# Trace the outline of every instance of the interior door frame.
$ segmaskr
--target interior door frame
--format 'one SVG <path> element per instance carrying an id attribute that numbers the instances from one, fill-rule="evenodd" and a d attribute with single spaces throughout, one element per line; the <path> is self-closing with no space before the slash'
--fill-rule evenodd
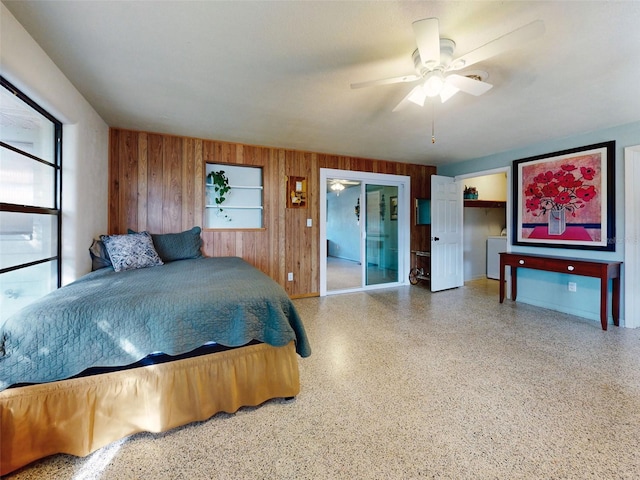
<path id="1" fill-rule="evenodd" d="M 397 222 L 398 232 L 398 281 L 396 282 L 364 286 L 357 289 L 349 289 L 349 292 L 374 289 L 387 288 L 408 284 L 408 274 L 410 266 L 410 238 L 411 188 L 409 176 L 356 171 L 321 168 L 320 173 L 320 296 L 343 293 L 342 291 L 327 291 L 327 234 L 326 229 L 327 199 L 326 184 L 328 179 L 337 178 L 362 182 L 360 188 L 364 189 L 365 184 L 398 186 L 398 218 Z M 361 231 L 360 240 L 362 245 L 365 240 L 362 235 L 364 222 L 361 216 Z M 364 207 L 360 211 L 364 213 Z"/>

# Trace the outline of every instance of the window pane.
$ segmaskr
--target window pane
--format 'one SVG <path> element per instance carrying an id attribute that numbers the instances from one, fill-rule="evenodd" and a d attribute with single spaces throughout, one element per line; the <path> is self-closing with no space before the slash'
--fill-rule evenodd
<path id="1" fill-rule="evenodd" d="M 26 103 L 3 87 L 0 91 L 0 140 L 30 154 L 55 164 L 55 127 L 54 123 L 32 108 Z"/>
<path id="2" fill-rule="evenodd" d="M 8 212 L 2 211 L 0 215 L 0 268 L 5 268 L 57 256 L 57 216 L 50 215 Z"/>
<path id="3" fill-rule="evenodd" d="M 4 320 L 20 309 L 57 288 L 57 260 L 5 273 L 0 275 L 0 322 Z"/>
<path id="4" fill-rule="evenodd" d="M 6 148 L 2 147 L 0 151 L 0 202 L 50 208 L 55 208 L 55 197 L 54 193 L 55 181 L 55 168 L 26 157 Z"/>

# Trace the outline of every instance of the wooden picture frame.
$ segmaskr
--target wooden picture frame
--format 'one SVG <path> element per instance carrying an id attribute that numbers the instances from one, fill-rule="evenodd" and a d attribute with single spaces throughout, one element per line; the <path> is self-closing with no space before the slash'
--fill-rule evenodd
<path id="1" fill-rule="evenodd" d="M 287 208 L 307 208 L 307 181 L 305 177 L 289 176 L 287 179 Z"/>
<path id="2" fill-rule="evenodd" d="M 615 175 L 615 141 L 601 143 L 513 161 L 513 245 L 611 251 L 615 251 L 615 199 L 614 195 Z"/>
<path id="3" fill-rule="evenodd" d="M 393 221 L 397 221 L 398 217 L 398 197 L 396 196 L 391 196 L 390 199 L 390 220 Z"/>

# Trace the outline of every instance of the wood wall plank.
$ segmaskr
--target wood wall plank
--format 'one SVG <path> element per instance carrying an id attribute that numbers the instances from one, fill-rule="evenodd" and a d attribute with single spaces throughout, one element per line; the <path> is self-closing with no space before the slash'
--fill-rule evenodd
<path id="1" fill-rule="evenodd" d="M 138 193 L 137 204 L 138 217 L 137 228 L 141 231 L 147 230 L 148 195 L 148 186 L 147 182 L 148 176 L 148 162 L 147 139 L 147 134 L 141 132 L 138 137 Z"/>
<path id="2" fill-rule="evenodd" d="M 185 160 L 182 156 L 182 138 L 173 136 L 163 136 L 162 180 L 162 231 L 177 232 L 181 231 L 182 223 L 181 219 L 182 207 L 182 181 L 181 177 L 182 171 L 182 164 Z"/>
<path id="3" fill-rule="evenodd" d="M 121 131 L 111 129 L 109 133 L 109 160 L 108 175 L 109 179 L 108 186 L 109 195 L 108 202 L 108 227 L 110 233 L 118 233 L 120 214 L 119 203 L 120 191 L 119 193 L 120 167 L 119 169 L 120 159 L 119 148 L 121 135 Z"/>
<path id="4" fill-rule="evenodd" d="M 186 229 L 192 226 L 203 226 L 204 222 L 205 208 L 204 210 L 205 200 L 205 164 L 203 160 L 203 141 L 196 138 L 194 147 L 195 151 L 194 158 L 194 172 L 195 178 L 194 182 L 193 217 L 193 225 L 184 227 Z"/>
<path id="5" fill-rule="evenodd" d="M 212 163 L 258 166 L 263 169 L 263 229 L 221 230 L 203 229 L 203 254 L 210 256 L 240 256 L 280 283 L 291 297 L 319 294 L 319 273 L 320 169 L 324 168 L 404 175 L 411 176 L 411 198 L 430 198 L 430 176 L 436 172 L 435 167 L 310 152 L 298 151 L 160 134 L 111 129 L 109 152 L 109 233 L 126 233 L 127 228 L 155 233 L 172 233 L 186 230 L 195 225 L 204 226 L 205 164 Z M 288 176 L 301 176 L 307 178 L 307 208 L 287 208 L 286 181 Z M 430 229 L 424 226 L 414 226 L 416 213 L 412 211 L 411 249 L 428 250 Z M 294 282 L 287 281 L 287 272 L 294 272 Z M 307 219 L 311 219 L 313 225 L 307 228 Z"/>
<path id="6" fill-rule="evenodd" d="M 181 224 L 180 231 L 188 230 L 196 224 L 194 217 L 196 211 L 194 207 L 195 185 L 196 180 L 195 167 L 195 139 L 189 138 L 185 138 L 182 145 L 181 180 L 181 192 L 182 196 L 181 209 Z"/>
<path id="7" fill-rule="evenodd" d="M 120 145 L 120 194 L 119 198 L 120 208 L 123 215 L 120 230 L 121 233 L 126 233 L 127 225 L 138 225 L 137 208 L 138 184 L 137 185 L 138 171 L 138 135 L 134 132 L 127 132 L 123 141 Z"/>
<path id="8" fill-rule="evenodd" d="M 148 135 L 148 157 L 147 164 L 148 168 L 147 181 L 148 190 L 147 195 L 147 230 L 153 233 L 165 233 L 163 226 L 163 169 L 163 150 L 164 144 L 162 135 L 154 134 Z M 134 228 L 130 225 L 129 228 Z"/>

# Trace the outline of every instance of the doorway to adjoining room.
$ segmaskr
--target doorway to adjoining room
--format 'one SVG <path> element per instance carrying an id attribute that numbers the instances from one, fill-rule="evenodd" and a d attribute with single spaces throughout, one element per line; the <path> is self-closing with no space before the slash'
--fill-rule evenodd
<path id="1" fill-rule="evenodd" d="M 499 253 L 509 250 L 507 237 L 509 232 L 508 209 L 509 197 L 508 168 L 482 172 L 460 179 L 463 183 L 466 190 L 475 189 L 475 198 L 464 198 L 463 226 L 464 264 L 464 282 L 485 278 L 497 280 L 499 276 Z"/>
<path id="2" fill-rule="evenodd" d="M 408 218 L 406 194 L 409 190 L 408 178 L 399 176 L 323 169 L 321 176 L 324 197 L 321 201 L 321 238 L 323 250 L 321 257 L 321 295 L 346 292 L 405 283 L 408 257 Z"/>

